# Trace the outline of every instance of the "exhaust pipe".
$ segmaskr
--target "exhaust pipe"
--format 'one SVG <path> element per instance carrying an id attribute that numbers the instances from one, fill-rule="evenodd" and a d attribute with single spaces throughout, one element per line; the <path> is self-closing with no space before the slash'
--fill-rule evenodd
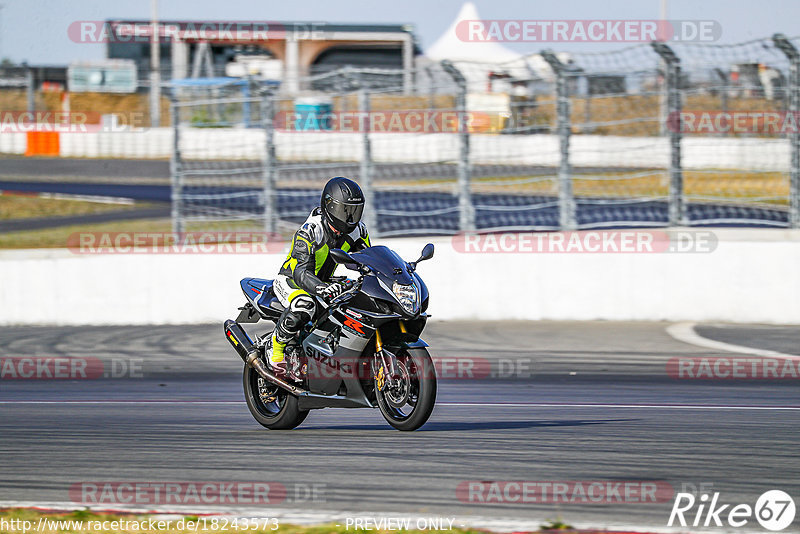
<path id="1" fill-rule="evenodd" d="M 224 324 L 224 329 L 226 337 L 230 343 L 248 367 L 252 367 L 260 376 L 272 383 L 298 396 L 310 396 L 310 392 L 289 383 L 274 375 L 264 364 L 259 355 L 258 349 L 255 347 L 249 337 L 240 325 L 236 321 L 228 320 Z"/>
<path id="2" fill-rule="evenodd" d="M 240 356 L 243 361 L 247 362 L 248 357 L 251 353 L 255 353 L 257 356 L 258 351 L 246 333 L 238 323 L 232 320 L 227 320 L 224 324 L 225 336 Z"/>

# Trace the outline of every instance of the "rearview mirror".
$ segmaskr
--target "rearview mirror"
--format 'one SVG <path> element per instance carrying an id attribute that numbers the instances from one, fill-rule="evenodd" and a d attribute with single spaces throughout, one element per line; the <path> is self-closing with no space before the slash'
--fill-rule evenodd
<path id="1" fill-rule="evenodd" d="M 341 249 L 332 249 L 329 253 L 330 255 L 336 263 L 341 264 L 349 263 L 350 264 L 357 264 L 357 262 L 346 252 Z"/>
<path id="2" fill-rule="evenodd" d="M 418 263 L 422 261 L 427 260 L 432 258 L 434 254 L 434 244 L 428 243 L 423 249 L 420 257 L 416 261 L 408 264 L 412 271 L 416 269 Z"/>
<path id="3" fill-rule="evenodd" d="M 421 261 L 427 260 L 432 258 L 434 254 L 434 245 L 431 243 L 427 243 L 423 249 L 420 258 L 414 263 L 418 263 Z"/>

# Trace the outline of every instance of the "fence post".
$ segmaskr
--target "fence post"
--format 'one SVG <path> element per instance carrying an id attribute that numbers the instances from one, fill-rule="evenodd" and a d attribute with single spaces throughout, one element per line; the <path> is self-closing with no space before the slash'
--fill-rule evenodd
<path id="1" fill-rule="evenodd" d="M 466 232 L 475 231 L 475 212 L 472 204 L 470 183 L 471 179 L 471 170 L 469 158 L 470 152 L 469 120 L 466 103 L 467 89 L 466 80 L 461 72 L 448 60 L 443 60 L 441 64 L 443 68 L 451 77 L 458 87 L 456 102 L 456 111 L 459 118 L 458 122 L 459 146 L 458 173 L 459 221 L 459 231 Z"/>
<path id="2" fill-rule="evenodd" d="M 730 83 L 729 76 L 726 72 L 719 68 L 714 68 L 714 72 L 719 78 L 722 83 L 721 92 L 720 90 L 721 98 L 721 106 L 724 113 L 728 113 L 728 96 Z"/>
<path id="3" fill-rule="evenodd" d="M 370 113 L 370 99 L 369 94 L 362 84 L 358 91 L 358 116 L 364 119 L 361 123 L 362 133 L 362 151 L 360 163 L 360 175 L 359 179 L 361 188 L 365 198 L 365 204 L 364 221 L 371 235 L 377 237 L 380 235 L 377 223 L 377 204 L 372 185 L 372 157 L 370 135 L 371 126 Z"/>
<path id="4" fill-rule="evenodd" d="M 557 132 L 560 143 L 560 160 L 558 173 L 559 221 L 560 230 L 574 230 L 577 226 L 576 208 L 573 191 L 572 176 L 569 159 L 571 124 L 568 80 L 569 70 L 556 56 L 552 51 L 547 50 L 540 53 L 556 75 L 556 90 Z"/>
<path id="5" fill-rule="evenodd" d="M 274 137 L 274 95 L 272 91 L 266 91 L 262 94 L 261 103 L 262 126 L 265 132 L 265 143 L 264 158 L 262 162 L 262 196 L 264 204 L 264 231 L 268 234 L 272 234 L 276 231 L 278 215 L 277 211 L 275 189 L 276 163 L 277 165 Z"/>
<path id="6" fill-rule="evenodd" d="M 24 64 L 26 68 L 26 99 L 27 103 L 26 105 L 28 113 L 33 113 L 36 111 L 35 107 L 35 79 L 33 69 L 30 65 Z"/>
<path id="7" fill-rule="evenodd" d="M 682 124 L 680 114 L 682 109 L 680 80 L 681 76 L 680 60 L 666 44 L 659 42 L 650 43 L 654 50 L 664 61 L 666 73 L 668 111 L 665 124 L 669 126 L 670 150 L 670 158 L 669 171 L 670 179 L 668 213 L 669 226 L 686 226 L 689 222 L 687 217 L 681 158 Z"/>
<path id="8" fill-rule="evenodd" d="M 184 226 L 182 218 L 182 187 L 183 183 L 180 150 L 179 127 L 180 114 L 177 100 L 174 94 L 170 93 L 170 118 L 172 129 L 172 137 L 173 147 L 170 162 L 171 186 L 171 208 L 172 230 L 174 234 L 181 234 L 184 230 Z"/>
<path id="9" fill-rule="evenodd" d="M 787 57 L 790 61 L 788 88 L 789 92 L 789 112 L 792 116 L 795 126 L 800 116 L 800 53 L 784 34 L 776 34 L 772 37 L 774 43 Z M 790 197 L 789 228 L 800 228 L 800 134 L 796 125 L 789 134 L 791 157 L 790 184 Z"/>

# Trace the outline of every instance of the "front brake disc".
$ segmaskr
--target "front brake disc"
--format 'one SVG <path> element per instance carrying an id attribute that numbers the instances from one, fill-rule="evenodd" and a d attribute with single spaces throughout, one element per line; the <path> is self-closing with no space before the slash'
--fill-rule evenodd
<path id="1" fill-rule="evenodd" d="M 408 370 L 404 362 L 397 360 L 397 376 L 391 380 L 393 381 L 384 394 L 389 404 L 397 408 L 404 406 L 408 403 L 411 392 L 411 382 Z"/>

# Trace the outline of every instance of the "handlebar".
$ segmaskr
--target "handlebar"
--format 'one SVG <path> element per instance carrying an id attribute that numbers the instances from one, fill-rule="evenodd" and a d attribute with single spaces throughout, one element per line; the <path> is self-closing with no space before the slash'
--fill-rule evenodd
<path id="1" fill-rule="evenodd" d="M 346 289 L 338 296 L 326 303 L 328 307 L 333 307 L 353 297 L 360 289 L 363 282 L 364 275 L 362 274 L 358 279 L 354 280 L 349 279 L 346 277 L 332 277 L 331 280 L 339 282 L 350 282 L 350 287 Z"/>

